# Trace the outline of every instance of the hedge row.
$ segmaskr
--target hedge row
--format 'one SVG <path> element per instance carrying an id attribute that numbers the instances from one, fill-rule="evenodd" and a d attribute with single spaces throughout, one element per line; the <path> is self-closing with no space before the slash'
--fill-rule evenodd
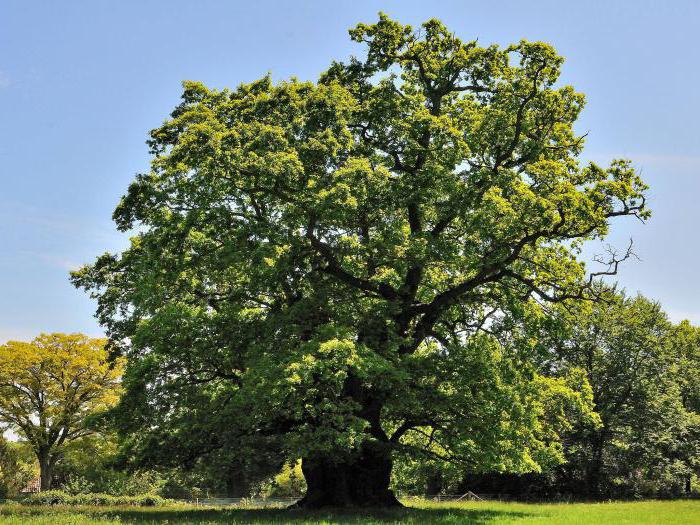
<path id="1" fill-rule="evenodd" d="M 123 506 L 127 505 L 131 506 L 152 507 L 163 506 L 169 503 L 169 500 L 156 495 L 122 496 L 113 496 L 108 494 L 96 493 L 92 493 L 72 495 L 62 491 L 56 490 L 51 490 L 33 494 L 24 499 L 22 503 L 34 505 L 75 505 L 98 506 Z"/>

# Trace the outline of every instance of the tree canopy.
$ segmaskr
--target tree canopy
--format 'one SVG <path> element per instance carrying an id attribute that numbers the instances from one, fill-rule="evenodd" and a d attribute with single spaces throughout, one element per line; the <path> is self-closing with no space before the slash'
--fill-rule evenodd
<path id="1" fill-rule="evenodd" d="M 113 406 L 119 398 L 119 380 L 122 370 L 121 360 L 109 362 L 104 339 L 90 338 L 80 334 L 54 334 L 41 334 L 31 342 L 10 341 L 0 347 L 0 422 L 7 424 L 30 444 L 39 462 L 42 491 L 51 487 L 53 468 L 61 457 L 63 447 L 69 442 L 89 434 L 92 430 L 86 426 L 86 419 Z"/>
<path id="2" fill-rule="evenodd" d="M 482 492 L 505 492 L 516 497 L 560 497 L 564 495 L 599 499 L 606 498 L 672 497 L 690 494 L 700 472 L 700 411 L 694 394 L 700 381 L 698 365 L 700 361 L 700 332 L 687 321 L 673 324 L 657 303 L 640 295 L 630 296 L 621 291 L 608 290 L 604 301 L 554 305 L 545 316 L 524 312 L 492 327 L 492 331 L 518 345 L 533 343 L 537 372 L 548 377 L 562 377 L 573 371 L 585 374 L 599 421 L 570 418 L 571 427 L 563 432 L 565 463 L 538 473 L 515 475 L 492 473 L 485 474 L 461 471 L 454 475 L 434 465 L 420 465 L 416 471 L 423 484 L 432 476 L 447 484 Z M 401 469 L 413 472 L 402 464 Z"/>
<path id="3" fill-rule="evenodd" d="M 4 500 L 9 497 L 14 497 L 25 487 L 32 477 L 31 467 L 23 462 L 18 449 L 17 444 L 7 440 L 4 436 L 0 435 L 0 499 Z"/>
<path id="4" fill-rule="evenodd" d="M 504 48 L 460 40 L 436 19 L 412 29 L 381 14 L 377 24 L 360 24 L 349 32 L 352 39 L 366 47 L 366 56 L 332 64 L 316 83 L 293 80 L 274 83 L 269 76 L 234 89 L 212 90 L 197 82 L 185 82 L 182 100 L 165 123 L 150 133 L 151 171 L 137 176 L 113 214 L 119 230 L 133 232 L 130 247 L 119 254 L 105 254 L 73 275 L 75 284 L 91 291 L 114 350 L 129 357 L 122 410 L 127 426 L 150 431 L 132 439 L 152 448 L 187 441 L 183 454 L 199 454 L 253 437 L 273 444 L 291 462 L 300 456 L 309 491 L 302 505 L 387 505 L 397 502 L 388 488 L 393 453 L 416 453 L 467 464 L 476 469 L 535 470 L 562 457 L 557 438 L 565 422 L 543 414 L 547 405 L 590 412 L 590 391 L 581 375 L 545 379 L 535 373 L 526 350 L 501 343 L 488 332 L 491 320 L 514 308 L 595 298 L 595 277 L 614 273 L 627 254 L 614 255 L 599 272 L 588 272 L 579 254 L 584 241 L 605 238 L 613 219 L 625 216 L 647 217 L 643 183 L 628 161 L 616 160 L 607 168 L 578 160 L 585 141 L 573 129 L 584 103 L 583 95 L 558 81 L 563 60 L 548 43 L 522 41 Z"/>
<path id="5" fill-rule="evenodd" d="M 659 304 L 640 296 L 631 298 L 619 293 L 612 300 L 578 310 L 572 318 L 566 311 L 569 326 L 568 335 L 554 344 L 557 366 L 574 367 L 584 370 L 592 388 L 594 402 L 602 424 L 596 428 L 582 426 L 570 435 L 569 469 L 581 469 L 582 479 L 572 476 L 582 487 L 571 487 L 575 492 L 595 497 L 606 496 L 625 497 L 680 495 L 689 486 L 691 477 L 700 473 L 700 412 L 687 393 L 690 384 L 697 385 L 700 342 L 698 330 L 685 322 L 675 326 L 670 323 Z"/>

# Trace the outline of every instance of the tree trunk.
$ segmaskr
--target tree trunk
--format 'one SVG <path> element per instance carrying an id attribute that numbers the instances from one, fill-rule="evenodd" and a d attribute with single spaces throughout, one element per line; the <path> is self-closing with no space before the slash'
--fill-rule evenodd
<path id="1" fill-rule="evenodd" d="M 250 496 L 250 483 L 243 466 L 238 463 L 236 463 L 230 466 L 226 474 L 225 482 L 226 486 L 226 497 L 233 498 L 244 498 Z"/>
<path id="2" fill-rule="evenodd" d="M 48 454 L 42 454 L 38 456 L 40 471 L 40 490 L 43 491 L 50 490 L 52 485 L 53 470 L 54 462 L 51 457 L 51 455 L 47 453 Z"/>
<path id="3" fill-rule="evenodd" d="M 307 494 L 292 508 L 312 509 L 326 507 L 401 507 L 401 504 L 389 488 L 392 463 L 389 453 L 384 451 L 382 445 L 375 443 L 366 443 L 353 459 L 339 462 L 324 458 L 303 458 L 302 469 L 307 485 Z"/>
<path id="4" fill-rule="evenodd" d="M 590 461 L 587 466 L 586 483 L 587 497 L 597 498 L 601 498 L 601 486 L 603 466 L 603 451 L 605 444 L 605 434 L 601 431 L 595 434 L 592 441 L 592 452 Z"/>
<path id="5" fill-rule="evenodd" d="M 435 470 L 431 472 L 427 479 L 426 490 L 426 494 L 430 496 L 438 495 L 442 492 L 443 488 L 443 476 L 441 470 Z"/>

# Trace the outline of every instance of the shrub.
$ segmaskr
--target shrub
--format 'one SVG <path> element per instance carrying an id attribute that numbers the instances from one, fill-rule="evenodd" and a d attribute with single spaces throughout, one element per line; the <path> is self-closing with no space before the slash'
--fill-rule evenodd
<path id="1" fill-rule="evenodd" d="M 101 487 L 103 492 L 116 496 L 133 496 L 159 494 L 166 482 L 162 476 L 155 472 L 150 471 L 132 472 L 123 472 L 113 471 L 101 482 Z"/>
<path id="2" fill-rule="evenodd" d="M 33 471 L 32 466 L 22 459 L 20 444 L 10 442 L 4 438 L 0 431 L 0 500 L 17 496 L 19 492 L 30 480 L 33 476 Z"/>
<path id="3" fill-rule="evenodd" d="M 34 505 L 64 505 L 69 504 L 69 501 L 74 497 L 64 491 L 56 490 L 50 490 L 32 494 L 27 497 L 23 502 Z"/>
<path id="4" fill-rule="evenodd" d="M 301 462 L 298 461 L 293 464 L 285 464 L 279 473 L 261 484 L 258 490 L 258 494 L 263 498 L 286 497 L 302 497 L 306 490 L 306 483 L 301 468 Z"/>
<path id="5" fill-rule="evenodd" d="M 168 504 L 168 500 L 157 495 L 151 495 L 146 494 L 132 497 L 133 503 L 130 504 L 143 507 L 157 507 L 164 506 Z"/>
<path id="6" fill-rule="evenodd" d="M 84 477 L 80 476 L 73 477 L 69 477 L 67 481 L 61 485 L 61 490 L 62 490 L 72 495 L 85 494 L 93 492 L 95 488 L 94 483 L 93 483 Z"/>
<path id="7" fill-rule="evenodd" d="M 75 505 L 104 506 L 118 505 L 117 498 L 108 494 L 100 493 L 88 493 L 84 494 L 79 494 L 72 497 L 68 504 Z"/>
<path id="8" fill-rule="evenodd" d="M 62 491 L 46 491 L 31 495 L 24 500 L 24 503 L 34 505 L 72 505 L 95 506 L 131 506 L 150 507 L 165 506 L 170 501 L 157 495 L 148 494 L 136 496 L 114 496 L 102 493 L 92 493 L 72 495 Z"/>

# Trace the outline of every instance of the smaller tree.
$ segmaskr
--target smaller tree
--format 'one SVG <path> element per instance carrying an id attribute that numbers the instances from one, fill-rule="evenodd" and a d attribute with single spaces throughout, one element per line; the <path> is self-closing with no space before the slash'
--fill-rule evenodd
<path id="1" fill-rule="evenodd" d="M 92 338 L 79 334 L 65 334 L 55 333 L 41 335 L 31 342 L 11 341 L 0 347 L 0 421 L 8 425 L 28 442 L 36 456 L 39 463 L 42 491 L 51 488 L 53 469 L 62 456 L 62 449 L 69 442 L 89 434 L 93 431 L 86 424 L 88 417 L 114 405 L 119 397 L 119 381 L 122 371 L 122 361 L 109 362 L 105 346 L 106 340 Z"/>
<path id="2" fill-rule="evenodd" d="M 22 459 L 18 444 L 7 441 L 0 431 L 0 500 L 5 498 L 14 496 L 29 482 L 33 475 L 31 466 L 26 463 Z"/>
<path id="3" fill-rule="evenodd" d="M 568 465 L 564 467 L 561 479 L 569 481 L 571 490 L 591 497 L 678 496 L 688 487 L 700 464 L 700 414 L 693 402 L 697 379 L 698 331 L 687 322 L 674 327 L 658 304 L 641 296 L 630 297 L 618 292 L 606 301 L 562 310 L 562 315 L 569 323 L 568 334 L 553 335 L 553 355 L 558 356 L 549 364 L 553 374 L 572 367 L 584 370 L 592 389 L 594 403 L 602 423 L 597 428 L 582 425 L 566 436 Z"/>

